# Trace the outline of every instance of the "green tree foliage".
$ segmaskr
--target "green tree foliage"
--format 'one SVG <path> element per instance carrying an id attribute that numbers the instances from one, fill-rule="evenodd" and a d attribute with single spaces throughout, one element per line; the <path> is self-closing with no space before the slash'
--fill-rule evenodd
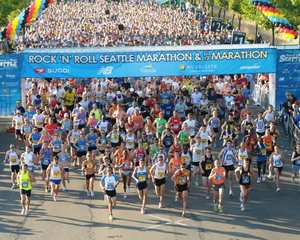
<path id="1" fill-rule="evenodd" d="M 271 2 L 278 8 L 279 8 L 288 20 L 295 26 L 299 26 L 300 24 L 300 0 L 272 0 Z"/>
<path id="2" fill-rule="evenodd" d="M 4 26 L 11 20 L 19 14 L 20 10 L 21 10 L 30 4 L 30 0 L 0 0 L 0 26 Z"/>

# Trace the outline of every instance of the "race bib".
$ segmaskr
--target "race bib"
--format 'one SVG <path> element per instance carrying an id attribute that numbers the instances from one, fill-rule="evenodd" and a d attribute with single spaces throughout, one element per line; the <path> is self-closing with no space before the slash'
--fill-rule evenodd
<path id="1" fill-rule="evenodd" d="M 186 182 L 186 177 L 183 176 L 179 178 L 179 183 L 180 185 L 184 185 Z"/>
<path id="2" fill-rule="evenodd" d="M 242 178 L 242 182 L 245 184 L 249 184 L 250 182 L 250 177 L 247 175 L 243 175 Z"/>
<path id="3" fill-rule="evenodd" d="M 61 176 L 61 175 L 60 171 L 55 171 L 53 174 L 54 177 L 56 178 L 60 178 Z"/>
<path id="4" fill-rule="evenodd" d="M 23 182 L 22 181 L 22 186 L 23 188 L 27 188 L 29 186 L 29 182 L 27 181 Z"/>
<path id="5" fill-rule="evenodd" d="M 163 178 L 165 176 L 165 172 L 158 172 L 158 176 L 159 178 Z"/>
<path id="6" fill-rule="evenodd" d="M 11 163 L 16 163 L 17 162 L 17 158 L 18 157 L 14 156 L 10 158 Z"/>
<path id="7" fill-rule="evenodd" d="M 146 176 L 142 175 L 138 177 L 138 179 L 141 183 L 142 182 L 146 181 Z"/>
<path id="8" fill-rule="evenodd" d="M 206 163 L 205 166 L 206 171 L 207 170 L 211 170 L 212 168 L 212 163 Z"/>

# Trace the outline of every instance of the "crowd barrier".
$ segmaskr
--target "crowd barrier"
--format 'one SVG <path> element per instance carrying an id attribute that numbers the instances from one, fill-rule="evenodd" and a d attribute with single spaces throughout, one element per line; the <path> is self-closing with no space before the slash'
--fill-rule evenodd
<path id="1" fill-rule="evenodd" d="M 292 139 L 292 143 L 295 144 L 300 143 L 300 130 L 296 125 L 295 123 L 292 115 L 287 113 L 288 112 L 283 112 L 282 115 L 282 121 L 284 128 L 286 132 L 290 137 Z"/>

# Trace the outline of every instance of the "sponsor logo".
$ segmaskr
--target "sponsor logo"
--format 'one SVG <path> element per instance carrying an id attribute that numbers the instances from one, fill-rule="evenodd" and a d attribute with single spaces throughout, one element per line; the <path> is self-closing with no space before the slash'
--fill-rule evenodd
<path id="1" fill-rule="evenodd" d="M 10 60 L 0 60 L 0 68 L 17 68 L 17 61 L 13 59 L 8 59 Z"/>
<path id="2" fill-rule="evenodd" d="M 155 73 L 156 71 L 153 66 L 152 64 L 150 64 L 143 66 L 140 70 L 140 72 L 145 73 Z"/>
<path id="3" fill-rule="evenodd" d="M 70 73 L 70 69 L 68 68 L 49 68 L 48 70 L 47 68 L 47 73 L 52 74 L 61 74 L 61 73 L 65 74 Z"/>
<path id="4" fill-rule="evenodd" d="M 36 74 L 44 74 L 46 71 L 46 69 L 44 68 L 35 68 L 34 71 Z"/>
<path id="5" fill-rule="evenodd" d="M 113 68 L 112 66 L 106 66 L 108 67 L 104 67 L 100 68 L 98 72 L 96 73 L 99 75 L 108 75 L 112 74 Z"/>
<path id="6" fill-rule="evenodd" d="M 182 64 L 179 65 L 179 70 L 182 71 L 186 70 L 186 65 Z"/>

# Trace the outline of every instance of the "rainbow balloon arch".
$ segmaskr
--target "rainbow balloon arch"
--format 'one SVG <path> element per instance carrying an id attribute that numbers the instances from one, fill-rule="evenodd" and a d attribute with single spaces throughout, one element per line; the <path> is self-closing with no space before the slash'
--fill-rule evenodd
<path id="1" fill-rule="evenodd" d="M 16 17 L 10 22 L 9 22 L 4 30 L 3 29 L 2 36 L 3 36 L 10 42 L 12 42 L 16 37 L 26 26 L 30 26 L 30 24 L 34 22 L 41 14 L 54 0 L 35 0 L 25 9 Z"/>
<path id="2" fill-rule="evenodd" d="M 276 31 L 284 36 L 285 39 L 289 40 L 293 40 L 299 38 L 299 34 L 296 27 L 295 27 L 286 19 L 281 11 L 277 8 L 268 0 L 252 0 L 252 2 L 256 7 L 263 15 L 267 17 L 269 21 L 271 21 L 274 26 Z"/>

